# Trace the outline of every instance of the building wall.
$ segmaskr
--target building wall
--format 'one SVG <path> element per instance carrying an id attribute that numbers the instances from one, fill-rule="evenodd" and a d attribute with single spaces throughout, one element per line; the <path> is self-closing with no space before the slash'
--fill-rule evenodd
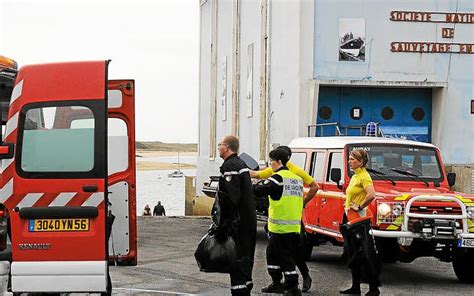
<path id="1" fill-rule="evenodd" d="M 470 115 L 470 102 L 474 97 L 473 89 L 474 81 L 474 55 L 470 54 L 390 52 L 390 43 L 396 41 L 413 41 L 467 43 L 474 43 L 474 24 L 454 24 L 423 22 L 402 22 L 390 20 L 390 11 L 455 12 L 474 12 L 474 2 L 467 0 L 454 1 L 450 0 L 387 1 L 367 0 L 357 1 L 357 6 L 351 0 L 315 0 L 315 27 L 313 77 L 315 81 L 349 81 L 353 85 L 370 83 L 377 88 L 377 82 L 390 85 L 411 83 L 411 87 L 429 87 L 434 84 L 441 86 L 433 90 L 433 143 L 440 146 L 445 162 L 450 163 L 474 163 L 474 154 L 471 148 L 474 144 L 474 115 Z M 366 56 L 364 62 L 339 61 L 338 49 L 339 45 L 339 18 L 364 18 L 366 29 Z M 442 38 L 442 28 L 455 28 L 454 39 Z"/>
<path id="2" fill-rule="evenodd" d="M 455 42 L 474 43 L 474 24 L 451 24 L 390 21 L 390 14 L 392 10 L 455 12 L 474 12 L 474 2 L 467 0 L 420 0 L 416 1 L 400 0 L 359 0 L 355 5 L 353 0 L 268 0 L 269 10 L 269 51 L 268 138 L 269 148 L 277 144 L 286 145 L 295 137 L 307 135 L 307 125 L 314 122 L 317 108 L 319 85 L 332 84 L 371 87 L 411 87 L 432 89 L 432 142 L 440 147 L 446 163 L 474 163 L 474 155 L 471 148 L 474 143 L 474 116 L 469 114 L 470 100 L 474 98 L 474 55 L 439 53 L 408 53 L 390 52 L 390 42 L 397 41 Z M 261 70 L 261 1 L 251 0 L 202 0 L 201 13 L 201 71 L 199 152 L 197 182 L 198 193 L 202 183 L 210 175 L 217 174 L 222 160 L 217 157 L 209 160 L 210 148 L 210 103 L 211 87 L 217 89 L 216 143 L 225 135 L 232 132 L 232 97 L 233 55 L 235 4 L 240 3 L 240 35 L 239 57 L 240 61 L 238 134 L 241 141 L 241 152 L 245 152 L 258 159 L 259 153 Z M 339 18 L 365 18 L 366 57 L 364 62 L 339 61 Z M 210 46 L 211 36 L 211 13 L 213 1 L 218 1 L 217 48 L 217 83 L 212 86 L 210 82 L 211 62 Z M 247 117 L 247 50 L 249 44 L 253 44 L 253 117 Z M 221 105 L 222 83 L 222 61 L 225 56 L 227 60 L 227 119 L 223 122 Z M 441 30 L 446 27 L 455 28 L 454 39 L 441 38 Z"/>
<path id="3" fill-rule="evenodd" d="M 260 105 L 260 80 L 261 70 L 260 72 L 261 57 L 260 52 L 261 48 L 260 35 L 261 37 L 260 26 L 261 19 L 260 8 L 260 1 L 250 0 L 241 0 L 241 22 L 240 27 L 241 31 L 240 44 L 240 81 L 239 104 L 239 136 L 241 139 L 241 151 L 247 153 L 257 159 L 259 155 L 259 127 L 260 115 L 259 111 Z M 249 63 L 249 57 L 248 53 L 249 45 L 253 45 L 253 52 L 252 83 L 247 82 L 247 70 Z M 249 105 L 247 98 L 247 93 L 250 86 L 252 89 L 252 99 L 251 104 L 252 108 L 251 117 L 248 111 Z"/>
<path id="4" fill-rule="evenodd" d="M 313 1 L 309 0 L 297 1 L 269 0 L 269 75 L 269 86 L 268 142 L 270 147 L 277 144 L 286 145 L 295 137 L 306 134 L 306 126 L 308 121 L 309 105 L 308 93 L 312 76 L 313 42 Z M 258 160 L 259 154 L 261 71 L 262 62 L 261 47 L 261 9 L 262 1 L 250 0 L 240 0 L 240 45 L 239 49 L 240 59 L 239 100 L 239 136 L 241 144 L 240 152 L 246 152 Z M 232 61 L 234 52 L 233 45 L 233 22 L 236 1 L 218 0 L 217 81 L 217 107 L 216 134 L 217 142 L 232 131 L 232 95 L 232 80 L 233 74 Z M 201 55 L 200 128 L 197 185 L 197 191 L 210 174 L 218 175 L 218 168 L 223 162 L 218 156 L 214 159 L 209 159 L 209 149 L 217 149 L 208 145 L 210 123 L 209 119 L 211 86 L 210 81 L 211 62 L 210 55 L 211 13 L 213 0 L 209 0 L 201 6 Z M 248 48 L 249 44 L 253 44 L 253 116 L 248 116 L 247 88 L 249 84 L 247 80 Z M 227 119 L 222 121 L 221 95 L 222 89 L 222 62 L 225 55 L 227 59 Z"/>

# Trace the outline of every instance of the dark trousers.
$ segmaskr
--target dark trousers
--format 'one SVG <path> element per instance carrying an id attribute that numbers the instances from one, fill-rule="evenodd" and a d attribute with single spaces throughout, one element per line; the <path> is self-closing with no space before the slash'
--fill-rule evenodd
<path id="1" fill-rule="evenodd" d="M 296 271 L 296 254 L 298 253 L 300 244 L 300 235 L 296 233 L 291 233 L 279 234 L 269 232 L 269 239 L 266 251 L 267 263 L 268 272 L 274 283 L 280 283 L 284 275 L 284 290 L 296 290 L 298 287 L 298 275 Z"/>
<path id="2" fill-rule="evenodd" d="M 254 261 L 255 248 L 256 242 L 256 232 L 254 233 L 251 231 L 246 233 L 242 232 L 241 231 L 240 235 L 233 236 L 234 240 L 236 244 L 237 254 L 237 259 L 235 263 L 231 266 L 230 276 L 231 284 L 231 291 L 232 295 L 249 295 L 253 287 L 252 277 L 252 273 Z"/>
<path id="3" fill-rule="evenodd" d="M 299 247 L 299 248 L 296 254 L 296 263 L 297 267 L 299 270 L 301 275 L 303 276 L 309 274 L 309 269 L 306 263 L 305 252 L 302 239 L 300 236 Z"/>

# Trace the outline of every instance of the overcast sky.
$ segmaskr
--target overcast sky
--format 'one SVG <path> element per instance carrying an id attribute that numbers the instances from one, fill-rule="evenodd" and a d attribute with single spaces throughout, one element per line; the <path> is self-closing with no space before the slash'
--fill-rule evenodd
<path id="1" fill-rule="evenodd" d="M 109 79 L 131 78 L 136 80 L 136 140 L 157 140 L 167 142 L 197 142 L 198 132 L 198 78 L 199 56 L 199 0 L 84 0 L 80 1 L 0 0 L 0 54 L 15 59 L 20 65 L 64 61 L 97 60 L 112 59 L 109 69 Z"/>

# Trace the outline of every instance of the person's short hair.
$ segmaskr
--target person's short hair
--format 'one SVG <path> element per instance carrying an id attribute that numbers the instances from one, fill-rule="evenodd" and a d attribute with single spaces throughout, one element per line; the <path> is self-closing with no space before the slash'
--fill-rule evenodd
<path id="1" fill-rule="evenodd" d="M 275 149 L 281 149 L 285 151 L 288 155 L 288 159 L 290 159 L 292 154 L 291 148 L 290 148 L 287 146 L 279 146 Z"/>
<path id="2" fill-rule="evenodd" d="M 236 153 L 239 151 L 239 139 L 236 137 L 232 135 L 225 136 L 223 142 L 228 146 L 230 150 Z"/>
<path id="3" fill-rule="evenodd" d="M 358 150 L 353 150 L 350 152 L 350 156 L 351 156 L 360 162 L 361 162 L 362 166 L 362 167 L 366 167 L 366 166 L 368 162 L 368 155 L 366 151 L 362 149 L 356 149 Z"/>
<path id="4" fill-rule="evenodd" d="M 288 153 L 283 149 L 277 149 L 279 148 L 272 150 L 269 154 L 270 159 L 274 160 L 278 160 L 282 162 L 283 166 L 284 164 L 285 166 L 289 159 Z"/>

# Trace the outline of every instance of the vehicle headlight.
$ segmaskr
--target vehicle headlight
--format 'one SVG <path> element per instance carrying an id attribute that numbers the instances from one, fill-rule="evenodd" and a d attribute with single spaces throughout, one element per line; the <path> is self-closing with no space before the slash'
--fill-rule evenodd
<path id="1" fill-rule="evenodd" d="M 398 216 L 402 214 L 403 210 L 403 208 L 401 204 L 396 204 L 394 205 L 393 206 L 392 211 L 393 215 Z"/>
<path id="2" fill-rule="evenodd" d="M 467 207 L 466 209 L 468 218 L 472 218 L 470 219 L 474 218 L 474 207 Z"/>
<path id="3" fill-rule="evenodd" d="M 382 216 L 386 216 L 390 214 L 392 210 L 390 205 L 387 203 L 380 203 L 377 208 L 378 213 Z"/>

